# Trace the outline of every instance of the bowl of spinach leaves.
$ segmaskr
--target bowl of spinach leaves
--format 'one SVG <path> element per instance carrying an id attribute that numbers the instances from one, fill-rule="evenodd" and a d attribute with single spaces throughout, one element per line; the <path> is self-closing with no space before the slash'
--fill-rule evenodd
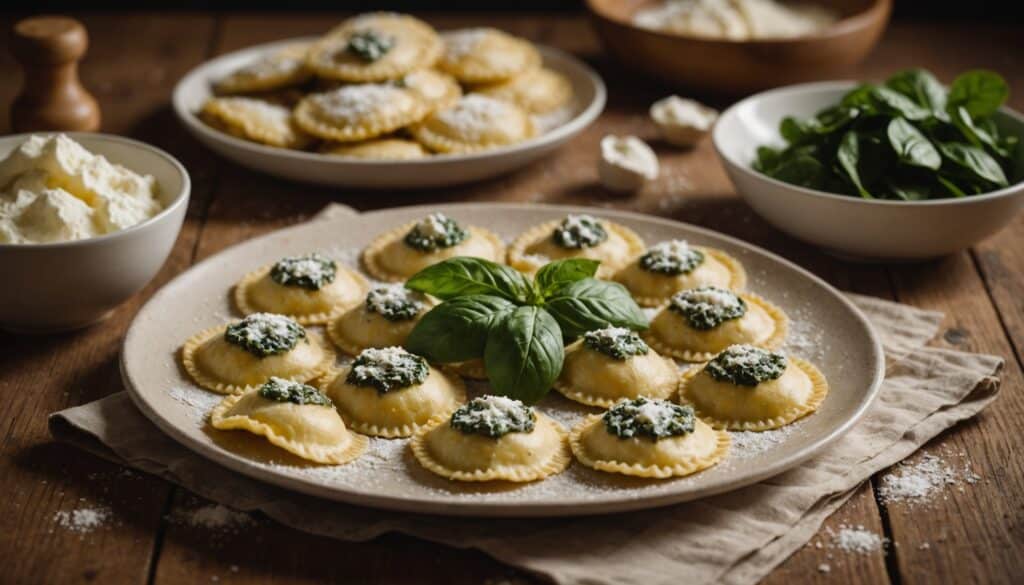
<path id="1" fill-rule="evenodd" d="M 783 231 L 834 252 L 863 259 L 910 260 L 939 256 L 964 249 L 1003 228 L 1024 204 L 1024 117 L 1002 106 L 1010 95 L 1004 79 L 990 71 L 969 71 L 957 77 L 947 87 L 927 71 L 916 69 L 899 72 L 880 83 L 828 82 L 797 85 L 757 94 L 734 105 L 721 116 L 714 132 L 714 145 L 738 191 L 758 213 Z"/>

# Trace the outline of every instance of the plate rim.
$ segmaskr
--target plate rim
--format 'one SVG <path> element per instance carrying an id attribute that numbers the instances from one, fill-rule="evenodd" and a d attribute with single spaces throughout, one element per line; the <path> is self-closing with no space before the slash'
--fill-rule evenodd
<path id="1" fill-rule="evenodd" d="M 162 417 L 146 400 L 129 375 L 127 360 L 130 345 L 137 331 L 136 323 L 152 304 L 158 302 L 174 284 L 196 270 L 243 246 L 283 234 L 300 231 L 317 221 L 315 216 L 308 221 L 236 243 L 191 266 L 164 285 L 139 310 L 125 334 L 119 358 L 119 372 L 133 404 L 162 431 L 181 445 L 215 463 L 258 481 L 320 499 L 365 507 L 424 514 L 477 517 L 566 517 L 599 515 L 653 508 L 700 499 L 746 487 L 787 471 L 819 454 L 846 434 L 861 420 L 878 396 L 885 371 L 885 359 L 880 340 L 862 311 L 837 289 L 810 271 L 774 253 L 735 237 L 696 225 L 632 211 L 577 206 L 518 203 L 445 203 L 394 207 L 332 218 L 322 221 L 349 221 L 371 215 L 383 215 L 396 211 L 457 211 L 470 208 L 545 210 L 553 213 L 597 213 L 611 219 L 622 218 L 655 223 L 678 229 L 682 226 L 699 234 L 721 239 L 742 249 L 762 255 L 795 271 L 823 289 L 842 304 L 862 326 L 871 342 L 870 355 L 875 364 L 870 386 L 854 412 L 842 423 L 797 452 L 746 476 L 703 489 L 607 501 L 577 500 L 566 502 L 440 502 L 429 498 L 382 496 L 327 488 L 293 477 L 269 471 L 249 463 L 245 458 L 196 440 Z"/>
<path id="2" fill-rule="evenodd" d="M 321 36 L 303 36 L 257 44 L 219 55 L 192 68 L 174 85 L 171 101 L 176 117 L 189 131 L 231 148 L 243 150 L 253 155 L 273 157 L 282 160 L 330 165 L 339 168 L 375 168 L 381 166 L 398 167 L 413 170 L 427 166 L 484 161 L 518 154 L 565 140 L 579 133 L 593 122 L 603 111 L 607 101 L 607 88 L 602 78 L 591 66 L 571 53 L 540 43 L 533 43 L 544 59 L 551 57 L 568 63 L 585 77 L 594 90 L 594 99 L 570 119 L 552 130 L 519 143 L 474 153 L 452 154 L 436 154 L 422 159 L 402 160 L 377 160 L 349 159 L 312 152 L 279 148 L 244 140 L 210 128 L 187 106 L 185 92 L 193 84 L 203 82 L 212 70 L 222 63 L 249 54 L 254 55 L 292 44 L 318 40 Z"/>

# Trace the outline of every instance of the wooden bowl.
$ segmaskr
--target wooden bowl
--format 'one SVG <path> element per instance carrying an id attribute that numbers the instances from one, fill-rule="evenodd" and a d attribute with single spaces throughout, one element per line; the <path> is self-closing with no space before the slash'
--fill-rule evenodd
<path id="1" fill-rule="evenodd" d="M 785 39 L 738 41 L 688 36 L 640 28 L 632 23 L 637 11 L 661 0 L 586 0 L 596 31 L 609 51 L 620 61 L 674 86 L 725 94 L 741 94 L 789 84 L 840 76 L 845 69 L 861 61 L 882 36 L 891 12 L 892 0 L 814 0 L 840 13 L 841 19 L 819 34 Z"/>

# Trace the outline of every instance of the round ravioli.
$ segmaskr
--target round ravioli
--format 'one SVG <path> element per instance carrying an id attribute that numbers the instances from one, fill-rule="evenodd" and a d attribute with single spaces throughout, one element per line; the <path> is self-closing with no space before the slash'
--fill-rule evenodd
<path id="1" fill-rule="evenodd" d="M 311 72 L 306 68 L 305 59 L 310 45 L 303 43 L 297 43 L 269 53 L 234 71 L 214 83 L 214 91 L 219 94 L 249 93 L 271 91 L 290 87 L 304 83 L 312 77 Z"/>
<path id="2" fill-rule="evenodd" d="M 456 257 L 474 257 L 499 262 L 504 254 L 504 246 L 498 236 L 487 230 L 472 226 L 463 228 L 455 220 L 436 212 L 419 221 L 409 223 L 379 236 L 362 252 L 362 260 L 366 270 L 376 279 L 391 282 L 404 281 L 424 268 L 446 259 Z"/>
<path id="3" fill-rule="evenodd" d="M 712 248 L 693 246 L 682 240 L 671 240 L 653 246 L 614 274 L 613 279 L 627 287 L 639 305 L 647 307 L 656 307 L 667 302 L 672 295 L 683 290 L 705 286 L 712 286 L 741 291 L 746 285 L 746 272 L 736 259 L 722 251 Z"/>
<path id="4" fill-rule="evenodd" d="M 444 153 L 470 153 L 518 143 L 530 138 L 537 132 L 528 113 L 515 104 L 478 94 L 470 94 L 461 98 L 452 107 L 435 112 L 420 123 L 411 127 L 410 131 L 417 140 L 433 151 Z"/>
<path id="5" fill-rule="evenodd" d="M 729 348 L 705 364 L 692 368 L 684 374 L 679 400 L 692 406 L 700 417 L 716 428 L 741 431 L 762 431 L 782 427 L 816 410 L 828 394 L 828 383 L 819 369 L 804 360 L 747 345 L 737 345 Z"/>
<path id="6" fill-rule="evenodd" d="M 422 119 L 429 110 L 419 95 L 408 89 L 389 84 L 365 84 L 343 86 L 327 92 L 309 95 L 296 106 L 294 118 L 298 126 L 308 133 L 323 139 L 344 142 L 361 141 L 386 134 Z"/>
<path id="7" fill-rule="evenodd" d="M 373 160 L 412 160 L 424 158 L 430 154 L 418 142 L 401 138 L 380 138 L 352 143 L 330 143 L 323 146 L 320 151 L 325 154 L 336 156 Z"/>
<path id="8" fill-rule="evenodd" d="M 636 333 L 624 328 L 608 328 L 586 333 L 583 338 L 567 347 L 563 368 L 554 386 L 559 392 L 574 401 L 593 406 L 609 407 L 622 399 L 631 399 L 643 396 L 665 399 L 671 397 L 679 388 L 680 373 L 674 362 L 659 355 L 648 347 Z"/>
<path id="9" fill-rule="evenodd" d="M 293 123 L 291 109 L 282 105 L 259 99 L 247 97 L 217 97 L 207 100 L 198 115 L 206 124 L 218 130 L 245 140 L 282 148 L 299 149 L 303 148 L 311 142 L 311 138 Z"/>
<path id="10" fill-rule="evenodd" d="M 457 81 L 449 75 L 435 70 L 424 69 L 407 74 L 398 83 L 402 86 L 409 89 L 418 95 L 432 112 L 450 108 L 458 102 L 462 95 L 462 91 Z"/>
<path id="11" fill-rule="evenodd" d="M 389 438 L 408 437 L 433 417 L 447 415 L 466 399 L 465 386 L 460 379 L 428 365 L 424 359 L 397 347 L 367 349 L 359 354 L 351 366 L 336 371 L 322 381 L 321 389 L 334 403 L 342 417 L 353 430 L 368 435 Z"/>
<path id="12" fill-rule="evenodd" d="M 308 51 L 307 66 L 321 78 L 338 81 L 361 83 L 395 80 L 408 73 L 418 69 L 431 67 L 441 56 L 443 45 L 437 34 L 428 24 L 411 16 L 389 13 L 368 13 L 347 20 L 329 32 Z"/>
<path id="13" fill-rule="evenodd" d="M 597 277 L 608 277 L 644 249 L 643 240 L 632 230 L 621 225 L 587 215 L 570 215 L 563 220 L 545 223 L 529 229 L 514 240 L 508 251 L 508 263 L 513 267 L 530 275 L 548 262 L 569 258 L 586 258 L 601 261 Z"/>
<path id="14" fill-rule="evenodd" d="M 532 114 L 545 114 L 562 107 L 569 103 L 573 95 L 571 82 L 563 75 L 549 69 L 539 68 L 527 71 L 506 81 L 473 87 L 473 92 L 514 103 Z"/>
<path id="15" fill-rule="evenodd" d="M 429 471 L 452 480 L 472 482 L 493 481 L 529 482 L 539 480 L 565 470 L 571 460 L 566 431 L 559 423 L 516 400 L 498 396 L 484 396 L 473 400 L 447 417 L 437 417 L 415 434 L 410 444 L 417 461 Z"/>
<path id="16" fill-rule="evenodd" d="M 364 302 L 340 313 L 328 323 L 328 334 L 337 347 L 349 354 L 356 355 L 365 349 L 375 347 L 403 346 L 410 332 L 433 304 L 427 296 L 407 289 L 399 284 L 374 287 L 367 295 Z"/>
<path id="17" fill-rule="evenodd" d="M 335 356 L 319 334 L 307 331 L 294 320 L 285 316 L 262 313 L 254 313 L 237 322 L 208 329 L 197 334 L 186 342 L 181 352 L 184 368 L 198 385 L 216 392 L 228 394 L 250 387 L 261 385 L 273 377 L 304 383 L 322 375 L 334 361 Z"/>
<path id="18" fill-rule="evenodd" d="M 239 429 L 263 436 L 273 444 L 307 460 L 328 464 L 344 464 L 356 458 L 364 452 L 368 442 L 367 438 L 349 431 L 329 400 L 315 388 L 278 378 L 271 378 L 265 385 L 227 397 L 210 412 L 210 422 L 214 428 L 225 430 Z"/>
<path id="19" fill-rule="evenodd" d="M 492 28 L 472 28 L 449 32 L 443 35 L 444 45 L 444 53 L 438 64 L 439 68 L 452 75 L 461 82 L 469 84 L 490 83 L 506 80 L 539 66 L 541 61 L 540 56 L 535 47 L 528 41 Z"/>
<path id="20" fill-rule="evenodd" d="M 732 345 L 748 344 L 775 350 L 783 344 L 788 330 L 788 319 L 780 309 L 757 295 L 749 293 L 737 293 L 715 287 L 702 287 L 677 293 L 653 318 L 649 329 L 644 332 L 645 341 L 660 352 L 689 362 L 703 362 Z"/>
<path id="21" fill-rule="evenodd" d="M 570 438 L 573 453 L 580 462 L 589 467 L 602 471 L 646 478 L 664 478 L 686 476 L 711 467 L 723 459 L 728 452 L 730 441 L 728 433 L 716 430 L 694 416 L 693 409 L 666 401 L 640 398 L 620 402 L 603 414 L 591 415 L 579 423 L 572 431 Z"/>
<path id="22" fill-rule="evenodd" d="M 261 268 L 245 276 L 235 287 L 235 302 L 240 311 L 245 314 L 260 312 L 276 313 L 290 316 L 301 324 L 324 324 L 333 311 L 359 303 L 369 287 L 365 278 L 355 271 L 338 265 L 334 261 L 314 253 L 308 256 L 286 257 L 272 265 Z"/>

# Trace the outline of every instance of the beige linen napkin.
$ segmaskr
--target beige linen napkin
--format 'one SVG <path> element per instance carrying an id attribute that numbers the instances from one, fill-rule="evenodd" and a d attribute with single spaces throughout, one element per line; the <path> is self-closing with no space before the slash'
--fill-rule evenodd
<path id="1" fill-rule="evenodd" d="M 755 485 L 715 497 L 654 510 L 605 516 L 557 519 L 468 519 L 390 512 L 339 504 L 293 493 L 237 475 L 197 455 L 168 438 L 135 409 L 125 392 L 50 415 L 50 428 L 54 437 L 113 460 L 165 478 L 207 498 L 240 510 L 259 511 L 280 522 L 301 530 L 345 540 L 367 540 L 387 532 L 400 532 L 461 548 L 476 547 L 501 561 L 563 584 L 675 585 L 682 577 L 689 583 L 755 583 L 811 538 L 825 519 L 852 495 L 858 486 L 875 473 L 907 457 L 935 435 L 980 411 L 997 396 L 1002 361 L 999 357 L 923 347 L 936 334 L 942 315 L 890 302 L 849 295 L 870 319 L 885 348 L 888 370 L 878 399 L 864 419 L 846 436 L 820 456 L 795 469 Z"/>

